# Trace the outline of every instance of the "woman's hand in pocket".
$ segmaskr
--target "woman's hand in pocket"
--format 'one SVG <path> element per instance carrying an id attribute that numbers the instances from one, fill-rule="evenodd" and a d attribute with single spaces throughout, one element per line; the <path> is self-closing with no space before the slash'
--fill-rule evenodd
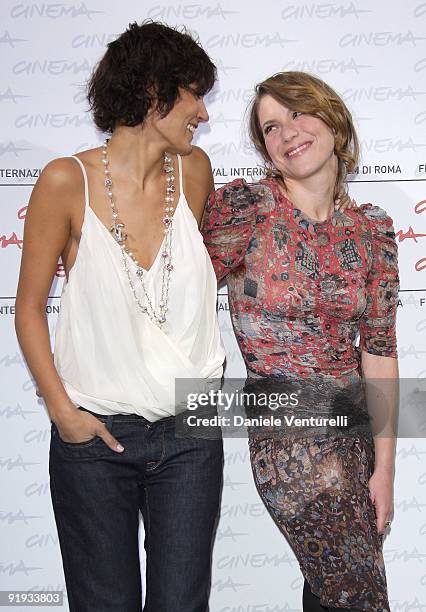
<path id="1" fill-rule="evenodd" d="M 67 443 L 74 444 L 88 442 L 97 436 L 103 439 L 106 445 L 116 452 L 122 452 L 124 449 L 117 439 L 109 432 L 105 424 L 100 420 L 91 414 L 75 408 L 72 412 L 58 418 L 55 422 L 60 438 Z"/>

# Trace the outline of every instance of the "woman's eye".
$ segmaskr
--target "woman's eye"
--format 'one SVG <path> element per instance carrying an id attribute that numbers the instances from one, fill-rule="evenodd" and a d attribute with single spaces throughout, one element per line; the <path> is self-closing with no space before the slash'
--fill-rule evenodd
<path id="1" fill-rule="evenodd" d="M 292 114 L 292 118 L 295 119 L 299 116 L 302 115 L 302 112 L 296 111 L 295 110 Z"/>
<path id="2" fill-rule="evenodd" d="M 264 131 L 265 135 L 269 134 L 269 133 L 273 128 L 275 126 L 271 125 L 270 125 L 266 127 L 265 126 Z"/>
<path id="3" fill-rule="evenodd" d="M 188 90 L 193 96 L 196 100 L 202 99 L 204 96 L 197 91 L 197 90 L 190 87 L 189 86 Z"/>

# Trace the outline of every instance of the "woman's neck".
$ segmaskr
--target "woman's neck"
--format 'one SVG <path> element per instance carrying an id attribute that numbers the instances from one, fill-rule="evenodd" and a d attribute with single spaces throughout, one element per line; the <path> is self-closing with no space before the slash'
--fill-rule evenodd
<path id="1" fill-rule="evenodd" d="M 284 184 L 284 192 L 293 205 L 314 220 L 321 221 L 328 219 L 334 210 L 334 194 L 336 178 L 336 171 L 332 168 L 324 168 L 323 171 L 305 179 L 301 180 L 296 180 L 286 177 Z"/>
<path id="2" fill-rule="evenodd" d="M 139 126 L 135 127 L 120 126 L 115 129 L 108 143 L 108 151 L 110 159 L 112 159 L 116 169 L 114 174 L 125 177 L 128 180 L 137 184 L 142 190 L 150 183 L 155 182 L 160 178 L 162 172 L 164 161 L 164 143 L 160 143 L 158 139 L 152 137 L 152 135 L 146 132 L 150 131 Z"/>

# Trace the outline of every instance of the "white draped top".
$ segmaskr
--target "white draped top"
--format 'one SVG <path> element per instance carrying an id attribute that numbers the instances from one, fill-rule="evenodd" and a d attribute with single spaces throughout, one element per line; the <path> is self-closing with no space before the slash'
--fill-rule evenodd
<path id="1" fill-rule="evenodd" d="M 73 155 L 80 166 L 84 177 L 85 211 L 77 257 L 62 290 L 60 315 L 57 322 L 54 355 L 55 366 L 70 398 L 75 404 L 104 415 L 136 413 L 152 421 L 175 414 L 175 378 L 207 379 L 221 377 L 225 354 L 220 337 L 216 313 L 217 284 L 215 274 L 196 221 L 183 193 L 181 159 L 178 155 L 180 195 L 174 214 L 172 257 L 174 268 L 171 274 L 167 320 L 161 329 L 139 310 L 124 269 L 121 248 L 90 206 L 87 175 L 82 161 Z M 144 282 L 155 310 L 160 300 L 162 271 L 161 248 L 151 268 L 144 275 Z M 136 290 L 140 290 L 142 303 L 145 299 L 137 277 L 135 263 L 126 254 Z"/>

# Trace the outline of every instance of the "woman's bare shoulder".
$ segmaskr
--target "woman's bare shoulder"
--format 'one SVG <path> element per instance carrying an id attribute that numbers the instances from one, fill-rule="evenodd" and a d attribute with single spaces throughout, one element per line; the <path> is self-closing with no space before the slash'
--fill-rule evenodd
<path id="1" fill-rule="evenodd" d="M 39 181 L 42 181 L 44 186 L 48 186 L 59 189 L 65 188 L 73 184 L 81 171 L 76 161 L 70 157 L 63 157 L 54 159 L 47 163 L 47 164 L 41 172 Z"/>
<path id="2" fill-rule="evenodd" d="M 183 164 L 184 168 L 184 178 L 190 180 L 197 179 L 199 182 L 208 184 L 209 192 L 212 185 L 212 171 L 210 159 L 206 152 L 198 146 L 193 146 L 191 154 L 187 156 L 185 156 Z"/>
<path id="3" fill-rule="evenodd" d="M 71 157 L 64 157 L 56 158 L 47 163 L 43 169 L 37 182 L 32 192 L 30 203 L 30 207 L 32 211 L 44 211 L 54 215 L 73 215 L 75 211 L 81 209 L 81 194 L 84 194 L 84 180 L 81 169 L 77 161 Z"/>
<path id="4" fill-rule="evenodd" d="M 206 202 L 209 194 L 214 188 L 214 184 L 210 160 L 207 154 L 200 148 L 194 146 L 190 155 L 183 157 L 183 177 L 184 189 L 187 201 L 199 225 L 203 215 Z"/>

